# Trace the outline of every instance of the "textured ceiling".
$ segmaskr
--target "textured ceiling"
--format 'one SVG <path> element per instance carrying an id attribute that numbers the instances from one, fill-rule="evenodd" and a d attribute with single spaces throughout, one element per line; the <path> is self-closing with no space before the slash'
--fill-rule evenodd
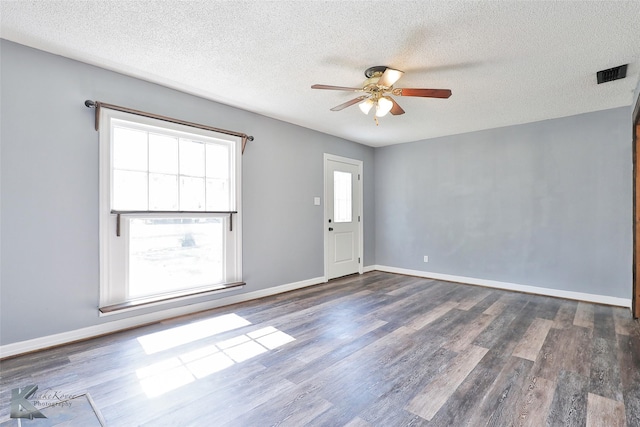
<path id="1" fill-rule="evenodd" d="M 148 80 L 270 117 L 373 146 L 380 146 L 558 117 L 629 105 L 640 73 L 640 2 L 582 2 L 346 1 L 9 1 L 1 0 L 1 38 Z M 450 88 L 454 94 L 448 100 L 395 97 L 407 114 L 381 118 L 379 127 L 355 105 L 337 113 L 328 109 L 355 97 L 353 93 L 310 89 L 314 83 L 347 86 L 362 86 L 365 68 L 382 64 L 406 71 L 395 87 Z M 597 86 L 595 74 L 598 70 L 629 63 L 626 79 Z"/>

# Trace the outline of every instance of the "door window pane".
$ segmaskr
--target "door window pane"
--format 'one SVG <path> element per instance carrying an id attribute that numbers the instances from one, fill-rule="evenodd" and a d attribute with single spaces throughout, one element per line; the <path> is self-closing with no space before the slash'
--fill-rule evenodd
<path id="1" fill-rule="evenodd" d="M 128 299 L 179 291 L 191 288 L 217 284 L 223 281 L 223 249 L 224 242 L 223 235 L 224 227 L 222 218 L 141 218 L 130 220 L 129 261 L 129 280 Z"/>
<path id="2" fill-rule="evenodd" d="M 352 174 L 347 172 L 338 171 L 334 171 L 334 222 L 338 223 L 345 222 L 352 222 Z"/>

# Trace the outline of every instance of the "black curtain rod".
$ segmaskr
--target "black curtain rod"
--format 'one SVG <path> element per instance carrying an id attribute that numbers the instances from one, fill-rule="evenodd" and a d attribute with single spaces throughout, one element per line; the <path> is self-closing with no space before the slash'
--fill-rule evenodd
<path id="1" fill-rule="evenodd" d="M 242 154 L 244 152 L 247 141 L 253 141 L 254 137 L 243 133 L 222 129 L 200 124 L 146 112 L 106 103 L 98 101 L 86 100 L 84 104 L 89 108 L 95 108 L 95 129 L 99 131 L 99 124 L 100 108 L 106 108 L 142 116 L 179 124 L 197 128 L 225 134 L 242 138 Z"/>

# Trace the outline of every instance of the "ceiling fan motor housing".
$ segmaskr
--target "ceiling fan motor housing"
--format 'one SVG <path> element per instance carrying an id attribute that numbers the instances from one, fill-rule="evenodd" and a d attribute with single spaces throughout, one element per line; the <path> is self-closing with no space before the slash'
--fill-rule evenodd
<path id="1" fill-rule="evenodd" d="M 363 85 L 363 90 L 371 95 L 372 99 L 376 102 L 388 91 L 378 85 L 379 80 L 383 74 L 389 67 L 387 66 L 374 66 L 365 70 L 364 74 L 367 78 Z"/>
<path id="2" fill-rule="evenodd" d="M 368 78 L 374 77 L 376 74 L 380 75 L 385 72 L 387 68 L 390 68 L 387 66 L 374 66 L 365 70 L 364 75 Z"/>

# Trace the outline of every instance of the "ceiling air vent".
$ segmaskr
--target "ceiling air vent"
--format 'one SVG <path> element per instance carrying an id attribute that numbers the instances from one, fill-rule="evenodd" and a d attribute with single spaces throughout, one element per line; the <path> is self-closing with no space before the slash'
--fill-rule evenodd
<path id="1" fill-rule="evenodd" d="M 599 84 L 616 80 L 626 78 L 627 64 L 608 69 L 597 72 L 597 83 Z"/>

